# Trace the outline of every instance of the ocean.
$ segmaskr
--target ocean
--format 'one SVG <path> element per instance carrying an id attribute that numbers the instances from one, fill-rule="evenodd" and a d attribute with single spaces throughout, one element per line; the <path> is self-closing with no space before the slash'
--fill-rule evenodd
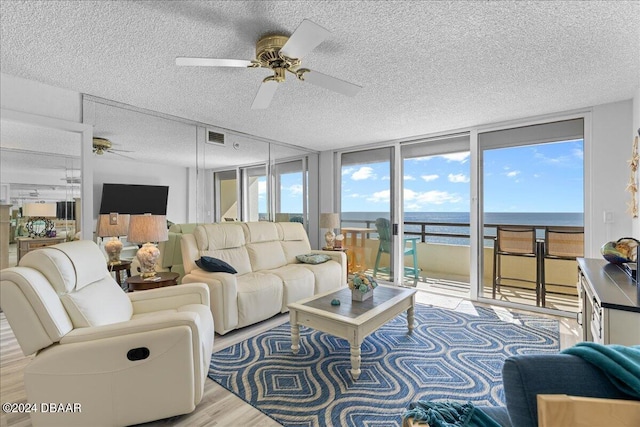
<path id="1" fill-rule="evenodd" d="M 489 212 L 484 215 L 485 231 L 485 246 L 492 246 L 492 238 L 495 234 L 495 225 L 529 225 L 538 226 L 537 237 L 544 238 L 544 226 L 577 226 L 582 227 L 584 223 L 584 213 L 549 212 L 539 213 L 523 213 Z M 404 217 L 405 222 L 451 223 L 470 224 L 470 214 L 467 212 L 405 212 Z M 375 219 L 382 217 L 388 218 L 390 214 L 382 212 L 341 212 L 342 226 L 375 228 Z M 448 226 L 430 225 L 424 229 L 428 232 L 470 235 L 470 226 Z M 426 242 L 465 245 L 469 245 L 469 238 L 461 237 L 435 236 L 426 236 Z M 411 231 L 420 232 L 421 227 L 417 225 L 407 225 L 404 231 Z"/>

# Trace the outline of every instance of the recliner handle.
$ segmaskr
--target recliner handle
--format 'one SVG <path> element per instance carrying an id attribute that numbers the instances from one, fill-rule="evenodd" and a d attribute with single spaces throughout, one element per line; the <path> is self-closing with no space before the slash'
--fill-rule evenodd
<path id="1" fill-rule="evenodd" d="M 139 347 L 141 348 L 136 348 L 132 349 L 127 352 L 127 359 L 131 361 L 134 361 L 143 360 L 149 357 L 150 353 L 149 349 L 145 347 Z"/>

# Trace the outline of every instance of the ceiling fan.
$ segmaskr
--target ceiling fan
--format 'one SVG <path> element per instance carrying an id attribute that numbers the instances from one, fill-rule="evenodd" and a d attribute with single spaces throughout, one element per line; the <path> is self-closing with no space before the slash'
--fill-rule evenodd
<path id="1" fill-rule="evenodd" d="M 122 154 L 119 154 L 123 152 L 126 153 L 132 152 L 131 151 L 116 149 L 112 148 L 113 145 L 111 141 L 105 138 L 97 137 L 93 137 L 93 153 L 100 155 L 107 153 L 113 154 L 132 159 L 132 158 Z"/>
<path id="2" fill-rule="evenodd" d="M 355 96 L 362 87 L 337 78 L 301 67 L 301 59 L 326 39 L 331 32 L 306 18 L 290 36 L 280 35 L 267 35 L 258 40 L 256 46 L 256 59 L 250 60 L 185 57 L 176 57 L 176 66 L 203 66 L 253 68 L 266 68 L 273 70 L 274 74 L 265 78 L 260 87 L 250 109 L 264 109 L 268 107 L 277 89 L 279 83 L 285 81 L 286 71 L 294 74 L 298 79 L 347 96 Z"/>

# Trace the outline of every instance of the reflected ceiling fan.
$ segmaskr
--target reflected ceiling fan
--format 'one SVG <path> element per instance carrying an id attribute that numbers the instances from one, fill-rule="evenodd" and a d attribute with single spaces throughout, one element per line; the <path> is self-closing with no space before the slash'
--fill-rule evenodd
<path id="1" fill-rule="evenodd" d="M 116 149 L 112 148 L 113 145 L 111 141 L 105 138 L 97 137 L 93 137 L 93 153 L 100 155 L 107 153 L 113 154 L 134 160 L 130 157 L 119 153 L 130 153 L 131 151 Z"/>
<path id="2" fill-rule="evenodd" d="M 285 81 L 286 72 L 292 73 L 300 80 L 352 97 L 358 93 L 362 87 L 358 85 L 324 74 L 305 68 L 301 68 L 301 58 L 310 52 L 327 38 L 331 34 L 328 30 L 306 19 L 305 18 L 291 36 L 277 35 L 270 35 L 260 38 L 256 45 L 256 59 L 250 60 L 183 57 L 176 57 L 176 66 L 201 66 L 224 67 L 257 68 L 266 68 L 273 70 L 274 74 L 265 78 L 260 87 L 251 107 L 253 109 L 264 109 L 268 107 L 277 89 L 279 83 Z"/>

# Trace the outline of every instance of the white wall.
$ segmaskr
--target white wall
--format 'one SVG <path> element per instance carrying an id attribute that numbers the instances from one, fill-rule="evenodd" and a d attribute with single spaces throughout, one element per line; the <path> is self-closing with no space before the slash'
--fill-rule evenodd
<path id="1" fill-rule="evenodd" d="M 0 103 L 2 108 L 80 123 L 82 119 L 82 95 L 77 92 L 48 85 L 38 82 L 2 73 L 0 77 Z"/>
<path id="2" fill-rule="evenodd" d="M 633 101 L 632 125 L 631 134 L 632 139 L 636 137 L 640 138 L 640 88 L 639 86 L 635 93 Z M 632 220 L 632 236 L 640 240 L 640 216 Z M 640 170 L 636 172 L 635 179 L 636 184 L 639 185 L 640 177 Z M 640 197 L 640 192 L 637 195 L 637 201 Z"/>
<path id="3" fill-rule="evenodd" d="M 592 124 L 591 163 L 585 173 L 591 181 L 592 187 L 591 196 L 591 224 L 585 224 L 591 237 L 591 247 L 586 247 L 588 257 L 600 258 L 600 246 L 609 241 L 630 236 L 632 232 L 632 218 L 627 212 L 627 204 L 630 194 L 625 190 L 629 180 L 629 169 L 627 161 L 631 156 L 631 145 L 630 130 L 632 126 L 632 100 L 595 106 L 592 110 Z M 613 222 L 605 223 L 605 212 L 611 212 Z"/>
<path id="4" fill-rule="evenodd" d="M 167 220 L 177 223 L 188 223 L 188 194 L 187 190 L 188 176 L 188 168 L 152 164 L 123 160 L 113 160 L 105 158 L 98 158 L 94 164 L 94 212 L 98 215 L 102 192 L 103 183 L 152 185 L 169 186 L 169 191 L 167 207 Z"/>

